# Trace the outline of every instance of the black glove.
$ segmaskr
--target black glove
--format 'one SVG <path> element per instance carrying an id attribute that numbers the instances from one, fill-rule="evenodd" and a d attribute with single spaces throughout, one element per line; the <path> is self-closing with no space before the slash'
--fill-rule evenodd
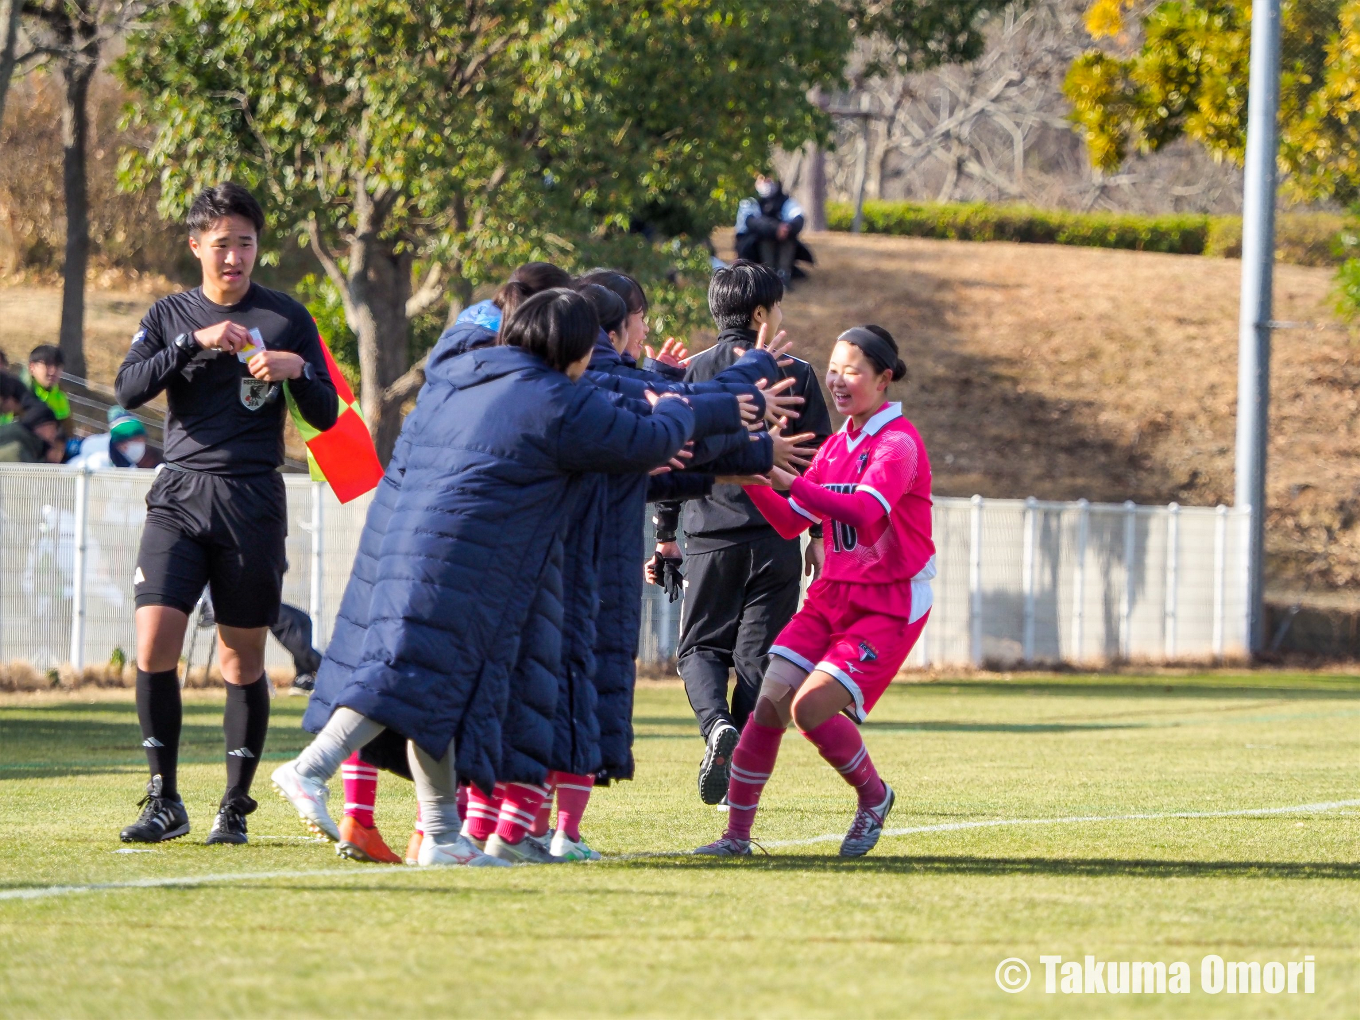
<path id="1" fill-rule="evenodd" d="M 656 579 L 652 582 L 663 589 L 671 603 L 680 598 L 683 593 L 683 574 L 680 568 L 683 561 L 679 558 L 662 557 L 659 552 L 654 554 L 648 565 L 648 576 Z"/>

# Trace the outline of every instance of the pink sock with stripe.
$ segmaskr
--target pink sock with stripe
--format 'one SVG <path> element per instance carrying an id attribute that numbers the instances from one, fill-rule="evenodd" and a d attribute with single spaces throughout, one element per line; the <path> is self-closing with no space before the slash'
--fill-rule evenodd
<path id="1" fill-rule="evenodd" d="M 541 784 L 513 783 L 497 784 L 497 789 L 505 788 L 495 831 L 503 843 L 518 844 L 529 834 L 541 805 L 548 795 L 548 788 Z"/>
<path id="2" fill-rule="evenodd" d="M 818 750 L 824 759 L 836 769 L 857 792 L 860 808 L 873 808 L 880 804 L 886 795 L 886 788 L 869 756 L 858 727 L 844 715 L 838 714 L 803 734 Z"/>
<path id="3" fill-rule="evenodd" d="M 573 774 L 561 772 L 552 772 L 549 778 L 556 788 L 558 809 L 556 830 L 565 834 L 567 838 L 576 841 L 580 840 L 579 826 L 589 801 L 593 787 L 594 779 L 592 775 Z"/>
<path id="4" fill-rule="evenodd" d="M 476 840 L 484 841 L 495 831 L 500 809 L 499 797 L 502 785 L 497 783 L 493 791 L 493 795 L 489 797 L 474 785 L 469 785 L 467 795 L 467 805 L 464 817 L 469 835 Z"/>
<path id="5" fill-rule="evenodd" d="M 374 811 L 378 778 L 378 771 L 376 767 L 362 761 L 356 751 L 342 765 L 342 778 L 345 804 L 344 816 L 355 818 L 358 823 L 366 828 L 372 828 L 374 824 Z"/>
<path id="6" fill-rule="evenodd" d="M 534 823 L 529 832 L 536 837 L 542 837 L 546 835 L 550 825 L 552 810 L 554 789 L 553 778 L 557 773 L 550 771 L 545 784 L 546 795 L 536 814 Z"/>
<path id="7" fill-rule="evenodd" d="M 743 730 L 731 761 L 731 775 L 728 791 L 729 817 L 725 836 L 749 841 L 752 826 L 762 792 L 772 772 L 784 731 L 782 727 L 763 726 L 750 719 Z"/>

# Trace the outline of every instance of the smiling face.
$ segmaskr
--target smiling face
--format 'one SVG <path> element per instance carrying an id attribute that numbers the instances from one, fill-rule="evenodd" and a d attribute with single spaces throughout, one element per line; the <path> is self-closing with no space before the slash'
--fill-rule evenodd
<path id="1" fill-rule="evenodd" d="M 196 235 L 190 235 L 189 243 L 192 251 L 202 266 L 204 294 L 216 304 L 234 304 L 246 295 L 258 250 L 258 238 L 253 224 L 244 217 L 233 215 L 215 220 L 207 229 Z"/>
<path id="2" fill-rule="evenodd" d="M 649 333 L 649 327 L 644 310 L 640 310 L 635 312 L 631 312 L 625 322 L 625 328 L 627 336 L 626 352 L 636 359 L 641 355 L 645 341 Z"/>
<path id="3" fill-rule="evenodd" d="M 860 348 L 846 341 L 838 341 L 833 350 L 827 369 L 826 384 L 838 412 L 853 419 L 858 427 L 882 405 L 892 377 L 890 371 L 878 372 L 874 365 Z"/>

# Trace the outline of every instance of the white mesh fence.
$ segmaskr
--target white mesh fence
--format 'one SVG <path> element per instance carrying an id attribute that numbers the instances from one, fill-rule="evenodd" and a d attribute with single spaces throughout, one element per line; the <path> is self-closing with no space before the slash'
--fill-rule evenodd
<path id="1" fill-rule="evenodd" d="M 1246 654 L 1246 511 L 1231 509 L 990 500 L 937 498 L 934 521 L 938 569 L 932 615 L 909 666 L 1025 663 L 1201 660 Z M 112 470 L 88 474 L 42 466 L 0 466 L 0 661 L 25 661 L 38 668 L 105 663 L 119 647 L 130 659 L 134 648 L 132 586 L 150 471 Z M 325 485 L 285 475 L 289 506 L 288 570 L 283 598 L 312 615 L 317 646 L 324 649 L 352 564 L 369 497 L 341 506 Z M 682 602 L 669 603 L 659 588 L 645 587 L 639 657 L 643 663 L 662 664 L 675 656 Z M 289 665 L 285 652 L 271 640 L 269 665 Z"/>

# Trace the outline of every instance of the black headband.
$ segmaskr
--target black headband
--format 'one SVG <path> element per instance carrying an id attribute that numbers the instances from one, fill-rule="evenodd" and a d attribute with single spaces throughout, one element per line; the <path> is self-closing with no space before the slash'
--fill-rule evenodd
<path id="1" fill-rule="evenodd" d="M 896 368 L 899 358 L 898 352 L 889 342 L 869 329 L 861 327 L 854 327 L 840 334 L 837 341 L 844 341 L 858 347 L 882 370 L 892 371 L 896 376 Z"/>

